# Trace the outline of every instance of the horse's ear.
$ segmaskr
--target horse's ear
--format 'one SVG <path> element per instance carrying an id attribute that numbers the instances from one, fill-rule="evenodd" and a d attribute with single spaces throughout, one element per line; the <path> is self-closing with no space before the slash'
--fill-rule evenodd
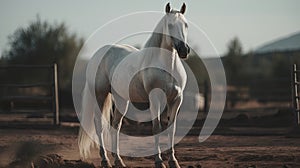
<path id="1" fill-rule="evenodd" d="M 181 8 L 180 13 L 184 14 L 186 10 L 186 4 L 184 2 Z"/>
<path id="2" fill-rule="evenodd" d="M 167 3 L 166 8 L 165 6 L 165 11 L 166 13 L 170 13 L 171 10 L 170 3 Z"/>

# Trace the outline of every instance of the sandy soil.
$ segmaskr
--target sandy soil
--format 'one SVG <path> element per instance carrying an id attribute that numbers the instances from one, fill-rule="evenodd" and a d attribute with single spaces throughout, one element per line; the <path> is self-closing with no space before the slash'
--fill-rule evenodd
<path id="1" fill-rule="evenodd" d="M 300 138 L 288 138 L 284 136 L 229 136 L 213 135 L 206 142 L 199 143 L 197 136 L 187 136 L 175 147 L 177 157 L 182 167 L 200 167 L 204 168 L 225 167 L 255 167 L 259 168 L 264 167 L 280 168 L 287 167 L 300 167 Z M 59 129 L 0 129 L 0 167 L 6 167 L 13 161 L 19 158 L 24 159 L 23 155 L 28 158 L 53 153 L 57 154 L 68 160 L 79 160 L 79 154 L 77 144 L 77 129 Z M 136 158 L 130 157 L 123 157 L 128 167 L 153 167 L 153 156 Z M 99 166 L 100 162 L 96 149 L 92 152 L 94 157 L 90 161 Z M 162 156 L 167 159 L 165 152 Z M 34 156 L 29 156 L 33 153 Z"/>

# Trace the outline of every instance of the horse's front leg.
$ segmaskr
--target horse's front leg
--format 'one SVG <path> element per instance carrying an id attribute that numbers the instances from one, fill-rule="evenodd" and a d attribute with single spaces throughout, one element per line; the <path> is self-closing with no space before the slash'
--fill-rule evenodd
<path id="1" fill-rule="evenodd" d="M 161 152 L 159 144 L 159 133 L 160 133 L 162 129 L 160 119 L 160 107 L 161 103 L 158 95 L 152 94 L 149 95 L 150 105 L 150 109 L 152 120 L 152 131 L 154 135 L 155 144 L 154 153 L 156 154 L 155 157 L 155 167 L 158 168 L 163 168 L 167 167 L 163 164 L 163 161 L 161 157 Z"/>
<path id="2" fill-rule="evenodd" d="M 119 135 L 122 123 L 122 120 L 125 115 L 127 111 L 128 105 L 128 101 L 126 101 L 123 99 L 119 97 L 114 97 L 115 99 L 116 106 L 115 110 L 113 114 L 112 127 L 113 128 L 111 132 L 112 134 L 112 150 L 114 159 L 115 159 L 114 163 L 116 168 L 122 167 L 126 167 L 126 166 L 120 156 L 119 151 Z"/>
<path id="3" fill-rule="evenodd" d="M 175 156 L 174 143 L 174 139 L 176 128 L 176 122 L 177 114 L 182 103 L 182 96 L 180 96 L 174 101 L 170 104 L 168 104 L 168 116 L 169 114 L 168 128 L 169 132 L 168 130 L 169 144 L 168 142 L 169 148 L 169 159 L 168 163 L 170 168 L 180 168 L 180 167 L 177 160 Z"/>
<path id="4" fill-rule="evenodd" d="M 161 126 L 160 121 L 159 119 L 155 119 L 151 122 L 153 123 L 152 131 L 154 135 L 155 133 L 154 137 L 155 143 L 154 151 L 155 149 L 154 153 L 156 154 L 155 157 L 155 167 L 158 168 L 165 168 L 165 164 L 164 166 L 163 161 L 161 156 L 161 152 L 159 144 L 159 134 L 161 131 Z"/>

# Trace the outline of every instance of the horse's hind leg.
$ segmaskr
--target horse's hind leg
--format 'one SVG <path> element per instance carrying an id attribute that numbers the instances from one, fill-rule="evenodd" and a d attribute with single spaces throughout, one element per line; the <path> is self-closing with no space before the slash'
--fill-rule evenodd
<path id="1" fill-rule="evenodd" d="M 122 167 L 126 167 L 126 166 L 120 156 L 119 151 L 119 133 L 121 128 L 122 122 L 122 120 L 125 115 L 127 111 L 128 105 L 128 101 L 125 100 L 116 94 L 114 94 L 115 110 L 113 114 L 112 127 L 113 128 L 111 132 L 112 134 L 112 148 L 113 156 L 115 160 L 115 167 L 117 168 Z"/>
<path id="2" fill-rule="evenodd" d="M 94 120 L 96 131 L 99 141 L 100 146 L 100 150 L 99 153 L 102 159 L 101 163 L 101 167 L 105 168 L 109 168 L 112 167 L 106 153 L 105 147 L 103 139 L 103 135 L 102 118 L 104 116 L 99 116 L 103 114 L 95 111 L 95 116 Z M 108 91 L 107 94 L 101 94 L 97 97 L 98 105 L 102 112 L 105 100 L 108 94 Z"/>

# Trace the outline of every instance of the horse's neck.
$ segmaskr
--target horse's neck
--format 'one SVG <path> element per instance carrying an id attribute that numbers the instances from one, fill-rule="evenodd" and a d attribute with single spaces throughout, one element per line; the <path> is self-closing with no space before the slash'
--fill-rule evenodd
<path id="1" fill-rule="evenodd" d="M 154 31 L 146 43 L 144 47 L 145 51 L 144 56 L 145 54 L 144 65 L 149 65 L 162 64 L 166 67 L 170 67 L 172 70 L 174 67 L 174 65 L 178 59 L 176 56 L 176 53 L 173 47 L 167 44 L 166 39 L 166 35 L 164 34 L 165 18 L 164 19 L 163 17 L 154 30 Z M 168 51 L 170 52 L 165 52 Z"/>
<path id="2" fill-rule="evenodd" d="M 163 69 L 172 74 L 175 78 L 181 87 L 184 88 L 185 86 L 186 77 L 186 73 L 183 65 L 176 51 L 173 47 L 168 45 L 166 41 L 166 36 L 163 34 L 165 23 L 164 17 L 157 26 L 149 39 L 145 45 L 143 50 L 142 50 L 141 54 L 143 54 L 143 58 L 142 67 L 154 67 L 158 68 Z M 156 76 L 159 77 L 159 75 Z"/>
<path id="3" fill-rule="evenodd" d="M 156 47 L 168 49 L 170 50 L 171 49 L 170 46 L 166 46 L 164 45 L 165 39 L 164 29 L 165 25 L 165 17 L 163 17 L 159 22 L 155 28 L 152 34 L 146 43 L 144 47 L 145 48 Z"/>
<path id="4" fill-rule="evenodd" d="M 143 58 L 142 67 L 153 67 L 165 70 L 169 73 L 174 77 L 175 77 L 176 81 L 172 80 L 175 78 L 169 79 L 169 82 L 174 82 L 178 83 L 180 87 L 184 88 L 186 83 L 186 73 L 183 65 L 175 49 L 174 48 L 168 49 L 167 50 L 165 45 L 164 47 L 165 42 L 163 41 L 165 37 L 162 37 L 162 41 L 160 42 L 160 46 L 158 47 L 149 46 L 143 50 L 142 49 Z M 163 77 L 158 74 L 155 76 L 159 78 Z"/>
<path id="5" fill-rule="evenodd" d="M 169 46 L 164 46 L 163 44 L 165 43 L 161 43 L 161 45 L 157 47 L 150 47 L 144 48 L 143 53 L 144 58 L 143 59 L 143 65 L 144 67 L 149 66 L 153 66 L 158 67 L 156 66 L 161 66 L 170 71 L 173 71 L 175 66 L 175 63 L 176 65 L 178 61 L 180 61 L 176 51 L 174 50 L 176 49 L 171 48 L 165 49 Z"/>

